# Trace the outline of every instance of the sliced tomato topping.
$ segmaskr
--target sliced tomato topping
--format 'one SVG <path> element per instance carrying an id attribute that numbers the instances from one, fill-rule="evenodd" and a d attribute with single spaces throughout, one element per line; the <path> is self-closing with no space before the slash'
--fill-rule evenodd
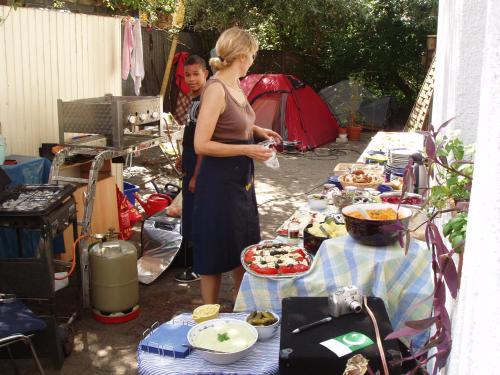
<path id="1" fill-rule="evenodd" d="M 298 273 L 307 271 L 309 268 L 309 266 L 302 264 L 297 264 L 293 266 L 295 274 L 296 273 Z"/>
<path id="2" fill-rule="evenodd" d="M 248 264 L 252 262 L 254 258 L 255 254 L 252 250 L 250 250 L 246 252 L 244 256 L 244 262 Z"/>
<path id="3" fill-rule="evenodd" d="M 279 273 L 284 274 L 295 273 L 298 271 L 295 271 L 294 266 L 290 265 L 288 266 L 281 266 L 279 269 Z"/>
<path id="4" fill-rule="evenodd" d="M 297 249 L 292 252 L 295 253 L 300 254 L 302 258 L 305 258 L 306 256 L 305 252 L 301 249 Z"/>
<path id="5" fill-rule="evenodd" d="M 255 264 L 251 264 L 249 268 L 256 272 L 262 274 L 277 274 L 278 272 L 278 270 L 274 268 L 264 267 L 260 267 L 259 265 Z"/>

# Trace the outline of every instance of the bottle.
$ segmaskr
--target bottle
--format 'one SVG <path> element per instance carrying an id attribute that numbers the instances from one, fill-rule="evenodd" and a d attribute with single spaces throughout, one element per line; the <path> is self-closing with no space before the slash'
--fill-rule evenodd
<path id="1" fill-rule="evenodd" d="M 288 226 L 288 243 L 291 245 L 297 245 L 299 241 L 299 236 L 300 232 L 299 223 L 296 221 L 291 221 Z"/>

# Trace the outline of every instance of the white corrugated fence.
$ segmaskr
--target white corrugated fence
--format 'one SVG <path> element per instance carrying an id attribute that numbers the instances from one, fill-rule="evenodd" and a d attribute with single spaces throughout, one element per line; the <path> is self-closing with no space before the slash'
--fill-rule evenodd
<path id="1" fill-rule="evenodd" d="M 57 99 L 69 100 L 99 96 L 108 93 L 121 96 L 121 27 L 119 18 L 77 14 L 45 9 L 21 8 L 11 12 L 4 24 L 0 26 L 0 123 L 7 142 L 7 154 L 37 155 L 41 142 L 58 142 Z M 0 16 L 5 17 L 9 11 L 8 7 L 0 6 Z"/>

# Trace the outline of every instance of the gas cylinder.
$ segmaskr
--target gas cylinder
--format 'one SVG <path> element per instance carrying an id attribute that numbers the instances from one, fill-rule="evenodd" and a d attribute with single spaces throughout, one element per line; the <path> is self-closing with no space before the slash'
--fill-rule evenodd
<path id="1" fill-rule="evenodd" d="M 134 309 L 139 300 L 139 290 L 137 264 L 137 250 L 133 244 L 127 241 L 119 240 L 102 242 L 92 245 L 89 251 L 91 300 L 91 304 L 93 308 L 102 314 L 122 313 L 126 314 Z"/>

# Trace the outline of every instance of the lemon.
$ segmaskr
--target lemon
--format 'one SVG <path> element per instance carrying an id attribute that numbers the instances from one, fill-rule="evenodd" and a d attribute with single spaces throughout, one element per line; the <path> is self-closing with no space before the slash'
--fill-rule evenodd
<path id="1" fill-rule="evenodd" d="M 207 320 L 213 319 L 217 317 L 219 313 L 220 305 L 218 304 L 208 304 L 197 307 L 194 311 L 192 315 L 192 319 L 198 323 L 200 323 Z"/>

